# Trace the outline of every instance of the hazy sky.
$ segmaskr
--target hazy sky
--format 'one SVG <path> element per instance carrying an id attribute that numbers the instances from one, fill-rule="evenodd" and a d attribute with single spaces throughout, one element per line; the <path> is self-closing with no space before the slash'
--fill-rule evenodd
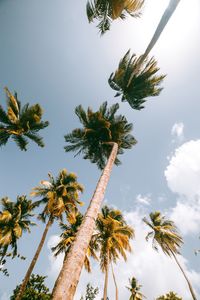
<path id="1" fill-rule="evenodd" d="M 108 33 L 101 38 L 94 24 L 88 24 L 85 11 L 86 1 L 46 0 L 0 0 L 0 104 L 5 105 L 4 87 L 8 86 L 12 92 L 16 90 L 22 103 L 40 103 L 45 110 L 44 119 L 50 121 L 50 126 L 41 132 L 44 137 L 46 147 L 41 149 L 31 142 L 27 152 L 21 152 L 12 141 L 0 149 L 0 197 L 8 196 L 14 201 L 17 195 L 26 194 L 43 179 L 47 179 L 48 171 L 55 175 L 63 168 L 78 174 L 78 181 L 86 187 L 82 199 L 87 207 L 100 174 L 97 167 L 79 157 L 73 158 L 73 154 L 64 152 L 64 135 L 80 125 L 73 109 L 79 104 L 97 109 L 103 101 L 107 101 L 110 105 L 118 101 L 106 81 L 128 49 L 139 56 L 144 51 L 168 2 L 164 0 L 147 0 L 141 19 L 128 18 L 124 21 L 115 21 Z M 185 281 L 174 262 L 160 253 L 155 253 L 144 238 L 147 230 L 140 220 L 152 210 L 160 210 L 175 221 L 184 238 L 185 242 L 180 259 L 186 270 L 196 290 L 200 294 L 200 257 L 194 256 L 194 249 L 199 248 L 200 207 L 199 203 L 200 191 L 200 120 L 199 116 L 200 108 L 199 96 L 200 62 L 199 58 L 200 48 L 200 4 L 198 0 L 181 0 L 179 6 L 152 53 L 158 61 L 161 73 L 168 74 L 163 84 L 164 89 L 159 97 L 148 99 L 144 110 L 138 112 L 131 109 L 127 103 L 120 103 L 120 113 L 125 114 L 129 122 L 134 124 L 133 134 L 139 143 L 121 157 L 122 165 L 114 168 L 106 194 L 106 203 L 117 207 L 124 211 L 128 221 L 136 229 L 136 238 L 133 242 L 133 251 L 127 263 L 120 262 L 116 267 L 117 278 L 120 288 L 120 300 L 126 300 L 129 294 L 125 287 L 128 283 L 128 278 L 135 275 L 143 287 L 142 292 L 151 300 L 163 293 L 173 290 L 181 295 L 184 300 L 191 300 Z M 24 261 L 15 260 L 8 264 L 10 277 L 6 278 L 1 275 L 0 300 L 7 300 L 12 290 L 22 279 L 42 233 L 43 225 L 38 223 L 38 227 L 32 228 L 32 235 L 26 234 L 19 242 L 19 251 L 28 258 Z M 59 229 L 55 224 L 49 231 L 47 240 L 34 272 L 48 276 L 47 285 L 52 288 L 62 260 L 61 256 L 57 261 L 53 260 L 49 249 L 60 233 Z M 95 263 L 92 276 L 82 275 L 76 298 L 78 300 L 88 281 L 93 282 L 101 288 L 103 283 L 103 276 Z M 109 289 L 109 298 L 113 300 L 114 290 L 112 284 Z"/>

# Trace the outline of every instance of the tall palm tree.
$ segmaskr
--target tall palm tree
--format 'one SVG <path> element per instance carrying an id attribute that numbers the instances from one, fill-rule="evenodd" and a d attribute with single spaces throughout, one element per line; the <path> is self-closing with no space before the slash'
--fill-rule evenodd
<path id="1" fill-rule="evenodd" d="M 12 251 L 11 253 L 13 258 L 18 255 L 17 246 L 18 239 L 21 238 L 22 234 L 27 231 L 30 232 L 30 226 L 34 225 L 36 224 L 30 221 L 30 220 L 33 215 L 32 212 L 35 207 L 31 200 L 28 200 L 26 196 L 18 196 L 16 202 L 11 201 L 8 197 L 2 198 L 0 201 L 2 207 L 2 211 L 0 211 L 0 249 L 1 255 L 0 262 L 3 260 L 7 253 L 9 247 L 11 247 Z"/>
<path id="2" fill-rule="evenodd" d="M 129 279 L 129 285 L 130 283 L 129 287 L 126 288 L 130 291 L 131 295 L 129 299 L 130 300 L 141 300 L 145 298 L 143 294 L 140 292 L 141 286 L 142 285 L 139 285 L 135 277 L 131 277 L 133 278 Z"/>
<path id="3" fill-rule="evenodd" d="M 141 66 L 141 63 L 140 65 L 141 55 L 138 59 L 135 55 L 130 56 L 130 49 L 121 60 L 119 64 L 118 68 L 115 73 L 112 73 L 108 81 L 111 88 L 117 91 L 115 97 L 120 96 L 123 103 L 126 100 L 133 109 L 140 110 L 144 108 L 145 98 L 154 96 L 158 96 L 162 90 L 160 85 L 165 77 L 165 75 L 155 75 L 159 71 L 156 60 L 152 57 L 150 60 L 146 59 Z"/>
<path id="4" fill-rule="evenodd" d="M 170 257 L 173 257 L 178 265 L 186 280 L 193 300 L 197 300 L 197 296 L 196 298 L 194 291 L 190 282 L 185 273 L 178 260 L 176 255 L 180 253 L 180 248 L 183 243 L 183 239 L 182 238 L 178 232 L 176 227 L 173 221 L 166 219 L 159 211 L 155 211 L 155 212 L 150 213 L 150 220 L 143 218 L 144 222 L 153 230 L 149 232 L 146 238 L 147 240 L 152 237 L 153 248 L 158 251 L 158 246 L 160 246 L 163 252 Z"/>
<path id="5" fill-rule="evenodd" d="M 83 215 L 78 211 L 77 210 L 74 217 L 69 219 L 69 224 L 60 223 L 60 227 L 63 231 L 61 235 L 60 236 L 61 239 L 58 244 L 54 247 L 52 247 L 52 251 L 54 252 L 56 257 L 61 253 L 65 253 L 64 261 L 66 258 L 71 246 L 75 240 L 76 234 L 83 220 Z M 97 249 L 97 245 L 91 240 L 85 257 L 84 266 L 87 272 L 91 273 L 90 257 L 93 257 L 94 259 L 98 259 L 96 253 L 95 253 Z"/>
<path id="6" fill-rule="evenodd" d="M 44 145 L 42 137 L 38 135 L 38 131 L 48 126 L 49 122 L 45 120 L 45 122 L 41 121 L 43 113 L 41 106 L 38 104 L 32 105 L 34 106 L 29 106 L 29 104 L 25 104 L 22 108 L 19 100 L 16 93 L 13 95 L 6 87 L 5 90 L 7 97 L 7 113 L 0 104 L 0 146 L 5 145 L 8 141 L 10 137 L 13 139 L 21 150 L 27 150 L 28 139 L 30 139 L 36 143 L 39 147 L 44 147 Z"/>
<path id="7" fill-rule="evenodd" d="M 53 178 L 53 176 L 49 173 L 49 181 L 41 181 L 40 186 L 34 187 L 31 196 L 42 197 L 40 200 L 35 202 L 35 205 L 40 206 L 38 205 L 45 204 L 44 208 L 42 212 L 38 217 L 45 222 L 47 217 L 48 219 L 42 237 L 34 256 L 24 278 L 22 283 L 18 294 L 15 300 L 21 300 L 27 284 L 29 280 L 40 253 L 44 244 L 46 237 L 48 231 L 53 222 L 57 219 L 62 220 L 63 214 L 70 215 L 74 210 L 78 204 L 82 204 L 79 200 L 79 193 L 83 191 L 83 186 L 77 182 L 77 176 L 73 173 L 68 173 L 67 170 L 63 169 L 58 174 L 57 178 Z"/>
<path id="8" fill-rule="evenodd" d="M 145 0 L 94 0 L 92 1 L 88 1 L 87 4 L 86 9 L 87 15 L 89 22 L 95 21 L 93 20 L 96 19 L 100 22 L 97 26 L 99 29 L 101 34 L 103 34 L 108 30 L 110 29 L 111 22 L 116 19 L 119 18 L 123 19 L 125 18 L 127 14 L 133 17 L 139 17 L 141 14 L 141 8 L 143 7 L 144 1 Z"/>
<path id="9" fill-rule="evenodd" d="M 182 298 L 178 296 L 177 295 L 177 294 L 173 292 L 170 292 L 165 295 L 163 295 L 157 298 L 156 300 L 182 300 Z"/>
<path id="10" fill-rule="evenodd" d="M 107 109 L 107 104 L 106 102 L 102 104 L 97 112 L 94 112 L 89 108 L 86 113 L 81 106 L 78 106 L 75 111 L 83 127 L 73 130 L 71 134 L 66 135 L 65 139 L 68 144 L 65 148 L 66 151 L 75 151 L 83 154 L 84 159 L 89 159 L 92 163 L 96 163 L 99 168 L 104 170 L 99 180 L 83 221 L 77 233 L 75 241 L 71 247 L 55 284 L 52 295 L 52 299 L 65 299 L 72 300 L 76 289 L 84 262 L 85 257 L 95 226 L 95 222 L 104 197 L 105 192 L 111 173 L 112 168 L 114 164 L 119 164 L 118 155 L 123 153 L 125 149 L 129 149 L 137 142 L 130 133 L 132 129 L 132 124 L 129 124 L 124 116 L 120 115 L 115 115 L 120 105 L 116 104 Z"/>
<path id="11" fill-rule="evenodd" d="M 126 251 L 131 252 L 130 239 L 134 237 L 134 230 L 129 226 L 126 223 L 121 212 L 121 211 L 109 208 L 106 206 L 104 206 L 101 211 L 96 221 L 96 231 L 92 238 L 93 241 L 98 244 L 99 248 L 100 256 L 100 268 L 105 274 L 104 290 L 103 299 L 105 300 L 107 299 L 108 279 L 109 271 L 109 267 L 112 261 L 116 263 L 117 259 L 119 259 L 121 255 L 125 261 L 127 260 Z M 118 290 L 116 285 L 116 300 L 118 300 Z M 115 284 L 117 283 L 114 276 L 114 278 Z"/>

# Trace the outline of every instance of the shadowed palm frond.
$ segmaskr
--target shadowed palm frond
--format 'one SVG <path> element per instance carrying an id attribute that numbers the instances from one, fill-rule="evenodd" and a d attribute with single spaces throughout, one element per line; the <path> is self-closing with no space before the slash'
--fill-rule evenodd
<path id="1" fill-rule="evenodd" d="M 122 59 L 119 64 L 118 68 L 115 73 L 111 74 L 108 80 L 110 87 L 116 91 L 117 91 L 115 97 L 121 96 L 121 101 L 127 101 L 133 109 L 140 110 L 144 108 L 144 104 L 147 97 L 158 96 L 162 90 L 160 85 L 165 77 L 165 75 L 155 75 L 159 71 L 156 60 L 152 57 L 150 60 L 146 59 L 140 66 L 140 62 L 142 58 L 142 55 L 138 58 L 134 55 L 130 56 L 130 49 Z"/>
<path id="2" fill-rule="evenodd" d="M 45 146 L 41 138 L 36 132 L 48 126 L 48 121 L 44 122 L 42 120 L 43 111 L 39 104 L 36 104 L 30 107 L 29 104 L 25 104 L 22 108 L 20 103 L 15 92 L 14 96 L 6 87 L 5 89 L 7 100 L 7 113 L 0 105 L 0 146 L 6 145 L 10 137 L 13 139 L 21 150 L 27 150 L 28 139 L 30 139 L 37 143 L 41 147 Z"/>
<path id="3" fill-rule="evenodd" d="M 130 133 L 132 129 L 132 124 L 129 124 L 124 116 L 120 115 L 117 116 L 115 115 L 120 105 L 115 104 L 109 108 L 107 106 L 107 102 L 104 102 L 100 107 L 98 111 L 94 112 L 89 107 L 87 112 L 83 110 L 82 106 L 78 106 L 75 110 L 76 114 L 79 118 L 82 125 L 83 123 L 83 128 L 79 128 L 72 131 L 72 133 L 65 135 L 65 141 L 69 144 L 63 148 L 66 152 L 75 151 L 77 155 L 82 153 L 84 159 L 89 159 L 92 163 L 96 163 L 100 169 L 103 169 L 112 149 L 112 143 L 114 142 L 118 144 L 118 154 L 123 154 L 124 149 L 129 149 L 136 144 L 136 140 Z M 120 163 L 118 156 L 114 163 L 117 165 Z"/>
<path id="4" fill-rule="evenodd" d="M 87 16 L 89 21 L 89 22 L 93 22 L 95 19 L 99 22 L 97 26 L 99 29 L 101 34 L 104 34 L 108 29 L 109 31 L 112 21 L 118 18 L 125 19 L 126 15 L 129 15 L 133 17 L 140 17 L 141 13 L 141 10 L 143 6 L 145 1 L 143 0 L 95 0 L 91 1 L 88 1 L 86 7 Z"/>

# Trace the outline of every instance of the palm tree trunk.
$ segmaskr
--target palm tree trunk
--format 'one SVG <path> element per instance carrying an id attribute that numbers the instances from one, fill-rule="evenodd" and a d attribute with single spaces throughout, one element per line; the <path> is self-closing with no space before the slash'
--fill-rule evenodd
<path id="1" fill-rule="evenodd" d="M 173 252 L 171 252 L 176 262 L 180 269 L 183 274 L 183 275 L 185 278 L 187 282 L 190 292 L 192 296 L 192 298 L 193 300 L 197 300 L 197 298 L 195 294 L 191 284 L 184 271 L 178 260 L 176 256 Z"/>
<path id="2" fill-rule="evenodd" d="M 108 285 L 108 281 L 109 267 L 109 256 L 107 252 L 107 261 L 105 269 L 105 274 L 104 289 L 103 300 L 107 300 L 107 295 Z"/>
<path id="3" fill-rule="evenodd" d="M 117 155 L 118 150 L 118 146 L 116 143 L 112 143 L 113 147 L 110 156 L 99 180 L 89 206 L 86 213 L 83 221 L 77 233 L 76 238 L 70 249 L 66 259 L 63 264 L 63 266 L 53 288 L 52 297 L 53 300 L 72 300 L 74 296 L 81 272 L 84 262 L 85 257 L 91 238 L 94 229 L 97 216 L 104 197 L 105 192 L 111 173 L 112 168 Z"/>
<path id="4" fill-rule="evenodd" d="M 115 275 L 114 272 L 112 261 L 111 262 L 111 266 L 112 274 L 115 286 L 116 292 L 116 300 L 118 300 L 118 288 Z"/>
<path id="5" fill-rule="evenodd" d="M 52 219 L 50 216 L 49 219 L 47 223 L 44 231 L 42 237 L 35 254 L 28 269 L 26 274 L 22 283 L 19 291 L 15 300 L 21 300 L 25 291 L 26 287 L 27 284 L 30 278 L 32 272 L 34 268 L 40 253 L 44 244 L 48 230 L 52 223 Z"/>

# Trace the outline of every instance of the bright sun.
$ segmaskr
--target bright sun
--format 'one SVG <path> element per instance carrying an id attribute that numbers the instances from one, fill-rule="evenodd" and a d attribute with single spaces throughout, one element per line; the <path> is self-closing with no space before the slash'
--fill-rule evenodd
<path id="1" fill-rule="evenodd" d="M 180 47 L 183 47 L 183 43 L 186 45 L 188 38 L 190 39 L 194 36 L 199 32 L 200 16 L 200 0 L 181 0 L 177 7 L 177 8 L 169 22 L 166 27 L 162 35 L 164 35 L 165 44 L 172 44 L 178 40 Z M 144 11 L 144 25 L 145 31 L 152 35 L 152 34 L 157 26 L 162 15 L 169 3 L 169 0 L 146 0 L 146 7 Z"/>

